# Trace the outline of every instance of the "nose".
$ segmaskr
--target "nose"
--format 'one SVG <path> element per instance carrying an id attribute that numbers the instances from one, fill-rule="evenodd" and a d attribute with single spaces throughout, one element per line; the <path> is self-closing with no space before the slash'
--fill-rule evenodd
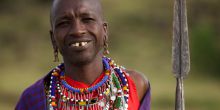
<path id="1" fill-rule="evenodd" d="M 76 20 L 72 25 L 70 29 L 70 34 L 74 36 L 79 37 L 83 36 L 86 32 L 86 29 L 84 24 L 79 21 L 81 20 Z"/>

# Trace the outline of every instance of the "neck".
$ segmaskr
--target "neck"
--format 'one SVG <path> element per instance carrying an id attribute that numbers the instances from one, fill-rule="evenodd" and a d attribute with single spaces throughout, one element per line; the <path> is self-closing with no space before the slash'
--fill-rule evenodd
<path id="1" fill-rule="evenodd" d="M 100 75 L 103 71 L 103 66 L 102 57 L 96 57 L 94 60 L 89 63 L 82 65 L 73 64 L 67 61 L 64 61 L 65 71 L 65 75 L 71 78 L 76 81 L 82 82 L 86 84 L 90 84 L 89 85 L 93 83 Z"/>

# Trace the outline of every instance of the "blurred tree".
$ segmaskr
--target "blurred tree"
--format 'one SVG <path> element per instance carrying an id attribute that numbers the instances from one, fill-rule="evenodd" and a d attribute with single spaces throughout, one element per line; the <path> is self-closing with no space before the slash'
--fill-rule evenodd
<path id="1" fill-rule="evenodd" d="M 39 5 L 48 6 L 50 4 L 52 4 L 50 3 L 54 0 L 28 0 L 31 1 L 31 2 L 36 4 Z"/>
<path id="2" fill-rule="evenodd" d="M 215 0 L 209 1 L 203 0 L 201 1 L 191 1 L 189 7 L 190 5 L 189 14 L 189 24 L 191 28 L 189 29 L 191 33 L 192 41 L 191 40 L 192 50 L 192 56 L 193 66 L 197 68 L 197 70 L 201 71 L 205 71 L 202 73 L 210 73 L 208 74 L 217 78 L 220 78 L 215 76 L 220 76 L 220 71 L 219 67 L 220 63 L 220 35 L 220 13 L 216 10 L 220 10 L 220 2 L 219 0 Z"/>

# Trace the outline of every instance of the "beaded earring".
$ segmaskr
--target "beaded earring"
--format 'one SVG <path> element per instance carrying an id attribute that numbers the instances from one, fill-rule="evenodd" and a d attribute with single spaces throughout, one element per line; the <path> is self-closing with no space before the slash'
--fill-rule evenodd
<path id="1" fill-rule="evenodd" d="M 54 49 L 54 62 L 59 62 L 58 53 L 58 49 L 56 49 L 58 48 Z"/>
<path id="2" fill-rule="evenodd" d="M 106 40 L 104 43 L 104 52 L 103 53 L 104 55 L 108 55 L 110 53 L 108 49 L 108 44 Z"/>

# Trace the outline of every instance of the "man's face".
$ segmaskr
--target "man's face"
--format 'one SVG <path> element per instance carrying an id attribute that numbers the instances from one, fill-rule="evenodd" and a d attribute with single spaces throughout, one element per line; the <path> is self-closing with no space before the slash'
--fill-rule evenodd
<path id="1" fill-rule="evenodd" d="M 52 24 L 51 37 L 54 47 L 58 47 L 58 48 L 64 59 L 64 61 L 68 61 L 77 64 L 83 63 L 87 63 L 91 61 L 96 57 L 101 57 L 102 55 L 102 51 L 104 43 L 104 42 L 107 38 L 107 24 L 103 22 L 101 10 L 101 8 L 98 0 L 56 0 L 53 6 L 53 8 L 51 12 L 51 22 Z"/>

